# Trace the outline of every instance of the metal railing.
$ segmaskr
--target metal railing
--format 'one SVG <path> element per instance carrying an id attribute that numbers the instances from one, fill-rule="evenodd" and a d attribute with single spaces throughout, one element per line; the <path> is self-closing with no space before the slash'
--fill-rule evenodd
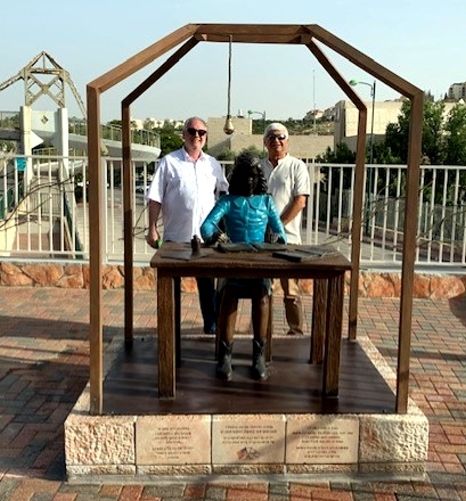
<path id="1" fill-rule="evenodd" d="M 26 166 L 12 155 L 0 157 L 0 258 L 89 259 L 88 169 L 87 157 L 26 157 Z M 465 198 L 466 166 L 422 166 L 420 188 L 416 265 L 460 267 L 466 265 L 466 202 Z M 361 238 L 361 266 L 374 268 L 399 267 L 403 240 L 404 204 L 404 188 L 406 180 L 406 165 L 370 165 L 367 169 Z M 351 228 L 354 185 L 354 165 L 308 163 L 311 180 L 311 195 L 303 215 L 302 235 L 305 243 L 314 244 L 331 243 L 349 257 L 351 248 Z M 107 262 L 123 262 L 123 203 L 122 198 L 123 180 L 121 158 L 102 158 L 102 169 L 104 181 L 103 254 Z M 148 220 L 145 196 L 155 165 L 136 160 L 133 164 L 133 183 L 134 215 L 133 226 L 135 263 L 147 263 L 154 252 L 144 241 Z M 232 162 L 222 162 L 226 170 Z"/>
<path id="2" fill-rule="evenodd" d="M 141 129 L 131 129 L 131 143 L 160 148 L 160 136 L 156 131 Z M 117 125 L 101 124 L 101 133 L 102 139 L 121 142 L 122 138 L 122 128 Z M 69 133 L 85 136 L 87 135 L 87 123 L 83 121 L 71 121 L 69 123 Z"/>

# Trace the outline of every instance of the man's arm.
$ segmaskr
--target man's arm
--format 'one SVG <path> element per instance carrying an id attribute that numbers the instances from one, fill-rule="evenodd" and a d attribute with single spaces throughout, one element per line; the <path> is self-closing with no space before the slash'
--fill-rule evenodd
<path id="1" fill-rule="evenodd" d="M 297 195 L 281 214 L 280 218 L 282 222 L 285 226 L 291 221 L 303 210 L 306 205 L 307 195 Z"/>
<path id="2" fill-rule="evenodd" d="M 156 249 L 159 247 L 160 234 L 157 229 L 157 223 L 159 216 L 161 208 L 161 204 L 153 200 L 148 200 L 149 221 L 149 225 L 148 232 L 146 236 L 146 242 L 152 247 Z"/>

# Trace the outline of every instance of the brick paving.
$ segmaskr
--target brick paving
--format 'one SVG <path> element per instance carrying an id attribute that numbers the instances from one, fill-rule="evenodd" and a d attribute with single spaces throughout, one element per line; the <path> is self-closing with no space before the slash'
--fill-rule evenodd
<path id="1" fill-rule="evenodd" d="M 116 482 L 96 485 L 69 484 L 65 479 L 63 423 L 88 379 L 88 290 L 17 287 L 0 287 L 0 500 L 68 501 L 95 500 L 169 500 L 184 499 L 268 501 L 311 500 L 375 500 L 380 501 L 425 499 L 466 500 L 466 297 L 447 300 L 414 300 L 410 394 L 428 417 L 430 424 L 430 441 L 427 474 L 424 481 L 399 482 L 343 481 L 291 481 L 274 479 L 245 482 L 222 481 L 221 477 L 210 483 L 184 482 L 121 485 Z M 360 299 L 359 333 L 368 335 L 391 365 L 396 366 L 397 329 L 399 300 L 391 298 Z M 123 292 L 104 291 L 105 339 L 122 334 L 123 316 Z M 135 324 L 137 333 L 148 332 L 155 327 L 155 293 L 139 292 L 135 296 Z M 193 332 L 200 331 L 201 324 L 196 295 L 183 294 L 183 327 Z M 249 332 L 249 301 L 241 302 L 238 330 L 242 332 Z M 274 298 L 277 303 L 274 309 L 274 332 L 286 331 L 280 298 Z"/>

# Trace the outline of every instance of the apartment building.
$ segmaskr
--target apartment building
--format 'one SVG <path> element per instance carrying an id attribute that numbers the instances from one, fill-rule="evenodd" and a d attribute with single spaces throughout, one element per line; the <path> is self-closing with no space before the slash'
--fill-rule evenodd
<path id="1" fill-rule="evenodd" d="M 356 146 L 359 111 L 352 102 L 345 100 L 341 100 L 335 104 L 335 118 L 334 141 L 336 145 L 342 142 L 346 143 L 350 149 L 354 151 Z M 397 123 L 403 102 L 402 99 L 387 101 L 376 101 L 374 104 L 374 121 L 373 126 L 374 142 L 381 141 L 384 139 L 386 128 L 389 123 Z M 367 123 L 366 127 L 367 141 L 369 141 L 372 128 L 372 101 L 364 102 L 367 108 Z"/>
<path id="2" fill-rule="evenodd" d="M 454 83 L 449 87 L 448 92 L 448 97 L 449 99 L 453 99 L 457 101 L 461 99 L 465 100 L 466 102 L 466 82 L 461 82 L 463 83 Z"/>

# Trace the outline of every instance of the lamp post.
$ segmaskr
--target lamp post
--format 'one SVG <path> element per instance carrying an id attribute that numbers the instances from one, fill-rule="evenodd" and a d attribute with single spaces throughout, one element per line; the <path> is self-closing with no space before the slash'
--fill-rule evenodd
<path id="1" fill-rule="evenodd" d="M 262 117 L 263 127 L 263 132 L 265 132 L 266 124 L 266 111 L 261 112 L 257 111 L 249 110 L 247 111 L 248 115 L 248 116 L 250 119 L 252 114 L 257 114 L 261 116 Z M 262 150 L 264 153 L 264 143 L 262 146 Z"/>
<path id="2" fill-rule="evenodd" d="M 364 81 L 358 81 L 353 79 L 349 81 L 350 86 L 355 86 L 361 84 L 366 85 L 370 87 L 371 91 L 370 95 L 372 99 L 371 120 L 370 142 L 369 149 L 369 164 L 373 163 L 374 136 L 374 114 L 375 106 L 376 84 L 375 79 L 372 84 Z"/>
<path id="3" fill-rule="evenodd" d="M 250 119 L 252 114 L 257 114 L 261 116 L 262 117 L 263 127 L 263 131 L 265 131 L 266 117 L 266 111 L 261 112 L 257 111 L 249 110 L 247 111 L 248 115 L 248 116 Z"/>

